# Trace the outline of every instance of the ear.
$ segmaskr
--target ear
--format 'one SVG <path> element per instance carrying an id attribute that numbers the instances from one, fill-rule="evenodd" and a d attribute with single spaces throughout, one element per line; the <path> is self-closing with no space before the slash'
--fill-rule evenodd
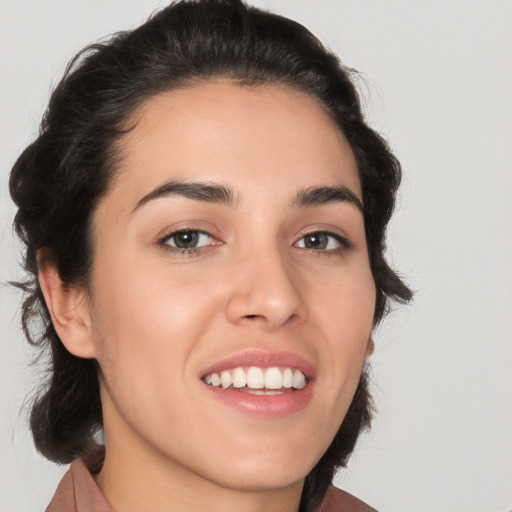
<path id="1" fill-rule="evenodd" d="M 364 355 L 365 359 L 369 358 L 374 352 L 375 346 L 373 339 L 370 337 L 368 341 L 367 347 Z"/>
<path id="2" fill-rule="evenodd" d="M 38 256 L 38 278 L 53 325 L 60 339 L 68 351 L 73 355 L 84 358 L 95 358 L 96 356 L 91 334 L 91 317 L 86 293 L 76 287 L 65 285 L 61 279 L 55 263 L 45 257 L 39 251 Z"/>

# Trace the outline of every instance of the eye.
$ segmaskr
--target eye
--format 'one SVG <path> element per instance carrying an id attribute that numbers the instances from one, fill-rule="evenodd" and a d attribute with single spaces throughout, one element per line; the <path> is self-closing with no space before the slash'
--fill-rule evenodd
<path id="1" fill-rule="evenodd" d="M 337 234 L 325 232 L 315 232 L 313 233 L 309 233 L 303 236 L 295 245 L 300 248 L 323 251 L 332 251 L 341 250 L 350 246 L 349 241 Z"/>
<path id="2" fill-rule="evenodd" d="M 209 234 L 205 232 L 197 230 L 184 230 L 172 233 L 163 238 L 160 242 L 161 245 L 167 248 L 172 248 L 184 251 L 192 251 L 201 247 L 207 246 L 213 244 L 213 237 Z"/>

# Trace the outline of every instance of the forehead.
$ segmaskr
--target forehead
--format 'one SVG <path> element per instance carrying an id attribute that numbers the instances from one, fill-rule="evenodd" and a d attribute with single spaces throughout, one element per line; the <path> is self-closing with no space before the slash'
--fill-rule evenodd
<path id="1" fill-rule="evenodd" d="M 121 188 L 136 190 L 139 195 L 166 179 L 220 181 L 237 190 L 259 187 L 263 190 L 278 187 L 290 188 L 295 180 L 298 187 L 339 184 L 349 187 L 357 196 L 361 197 L 360 185 L 354 156 L 343 134 L 317 99 L 305 93 L 280 85 L 244 86 L 227 81 L 204 83 L 155 95 L 146 101 L 131 118 L 128 124 L 132 129 L 123 137 L 120 147 L 120 162 L 116 171 L 116 181 Z"/>

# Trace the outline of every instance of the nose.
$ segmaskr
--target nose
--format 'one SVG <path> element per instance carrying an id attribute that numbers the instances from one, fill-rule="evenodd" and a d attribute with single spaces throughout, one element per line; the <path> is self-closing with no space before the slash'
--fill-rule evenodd
<path id="1" fill-rule="evenodd" d="M 300 288 L 300 276 L 294 272 L 293 266 L 286 257 L 283 257 L 278 249 L 268 250 L 248 253 L 233 265 L 232 272 L 233 283 L 227 306 L 227 316 L 232 323 L 250 325 L 259 325 L 267 331 L 274 330 L 286 324 L 299 323 L 307 318 L 307 306 Z"/>

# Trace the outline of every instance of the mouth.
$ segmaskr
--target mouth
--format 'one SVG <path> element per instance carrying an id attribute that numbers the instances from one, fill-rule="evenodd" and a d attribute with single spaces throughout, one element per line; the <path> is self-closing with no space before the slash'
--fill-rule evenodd
<path id="1" fill-rule="evenodd" d="M 222 361 L 218 362 L 203 372 L 200 378 L 205 388 L 209 390 L 214 398 L 244 414 L 254 415 L 267 418 L 287 416 L 295 413 L 306 407 L 313 395 L 316 380 L 315 367 L 298 355 L 290 352 L 282 352 L 272 353 L 260 350 L 249 350 L 235 355 Z"/>
<path id="2" fill-rule="evenodd" d="M 248 367 L 238 367 L 208 374 L 204 376 L 202 380 L 207 385 L 225 390 L 236 390 L 244 393 L 256 395 L 264 395 L 268 396 L 289 393 L 303 389 L 308 383 L 306 376 L 301 370 L 291 367 L 280 367 L 276 366 L 265 368 L 254 366 Z"/>

